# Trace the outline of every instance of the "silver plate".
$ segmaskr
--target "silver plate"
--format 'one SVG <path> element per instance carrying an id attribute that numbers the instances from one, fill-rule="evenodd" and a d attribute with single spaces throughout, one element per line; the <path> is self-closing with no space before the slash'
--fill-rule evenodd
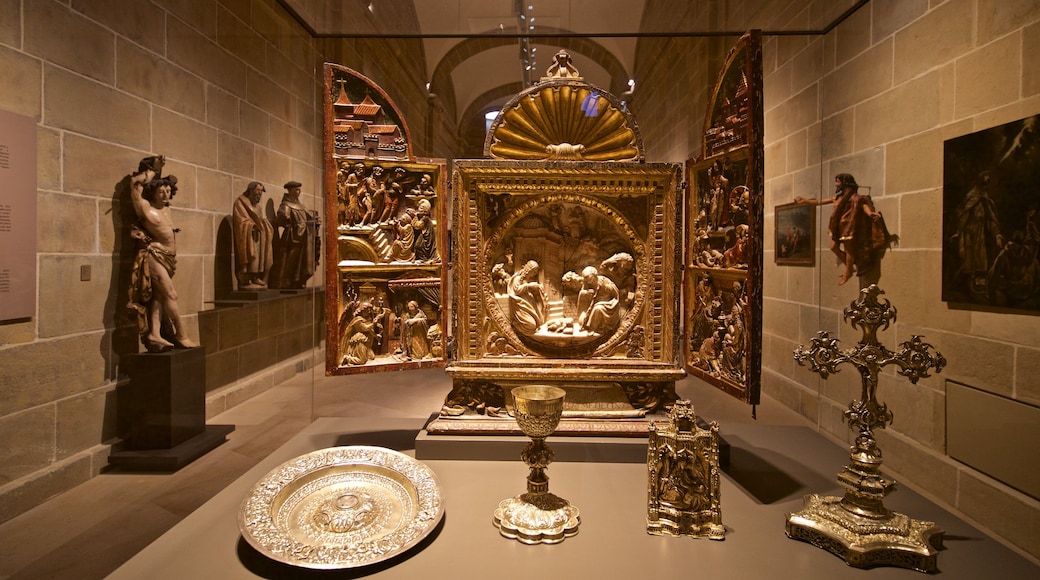
<path id="1" fill-rule="evenodd" d="M 323 449 L 297 457 L 272 470 L 256 484 L 244 500 L 239 511 L 239 526 L 245 541 L 267 557 L 294 566 L 317 569 L 338 569 L 364 566 L 391 558 L 409 549 L 428 535 L 443 517 L 443 493 L 439 482 L 428 466 L 402 453 L 381 447 L 351 446 Z"/>

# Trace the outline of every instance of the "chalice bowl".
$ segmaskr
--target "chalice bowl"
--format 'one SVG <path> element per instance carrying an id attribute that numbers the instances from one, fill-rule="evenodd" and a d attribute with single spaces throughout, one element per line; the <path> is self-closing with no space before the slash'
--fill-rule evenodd
<path id="1" fill-rule="evenodd" d="M 530 385 L 511 389 L 515 407 L 515 417 L 523 433 L 533 440 L 522 450 L 521 459 L 531 468 L 527 480 L 527 492 L 500 502 L 494 513 L 494 524 L 504 537 L 515 539 L 525 544 L 558 543 L 577 533 L 580 520 L 578 507 L 548 491 L 548 478 L 545 471 L 554 458 L 554 453 L 545 443 L 545 439 L 556 430 L 562 415 L 565 392 L 562 388 L 544 385 Z"/>

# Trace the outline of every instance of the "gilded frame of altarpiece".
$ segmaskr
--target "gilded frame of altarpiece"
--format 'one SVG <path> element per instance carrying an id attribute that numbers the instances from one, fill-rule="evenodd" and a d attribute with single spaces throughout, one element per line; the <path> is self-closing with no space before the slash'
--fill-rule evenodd
<path id="1" fill-rule="evenodd" d="M 758 405 L 761 386 L 762 321 L 762 263 L 764 227 L 764 206 L 762 71 L 761 33 L 752 31 L 743 36 L 729 53 L 712 93 L 705 121 L 701 157 L 687 161 L 686 172 L 689 191 L 686 208 L 686 252 L 684 291 L 684 358 L 686 371 L 749 404 Z"/>
<path id="2" fill-rule="evenodd" d="M 332 227 L 326 227 L 326 375 L 334 375 L 444 366 L 447 320 L 447 226 L 446 163 L 442 160 L 419 160 L 412 156 L 408 129 L 397 107 L 385 92 L 366 77 L 341 65 L 326 62 L 324 99 L 325 143 L 324 152 L 325 214 Z"/>
<path id="3" fill-rule="evenodd" d="M 679 308 L 682 247 L 679 198 L 682 166 L 678 164 L 642 163 L 641 143 L 632 118 L 612 95 L 580 80 L 544 79 L 506 104 L 490 131 L 484 153 L 492 159 L 455 161 L 453 173 L 453 354 L 446 370 L 454 381 L 439 418 L 426 426 L 430 433 L 513 432 L 518 428 L 509 416 L 511 387 L 546 382 L 567 390 L 563 419 L 557 432 L 646 435 L 646 416 L 663 411 L 676 399 L 674 383 L 685 376 L 680 360 Z M 601 139 L 578 140 L 581 134 L 600 134 Z"/>

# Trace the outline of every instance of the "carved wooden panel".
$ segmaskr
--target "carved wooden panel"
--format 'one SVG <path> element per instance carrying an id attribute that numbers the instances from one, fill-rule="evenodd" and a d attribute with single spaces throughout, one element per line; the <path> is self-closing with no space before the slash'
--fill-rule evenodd
<path id="1" fill-rule="evenodd" d="M 702 157 L 687 161 L 686 249 L 686 272 L 684 284 L 685 366 L 689 372 L 750 404 L 757 404 L 760 396 L 761 369 L 763 208 L 763 125 L 761 47 L 760 33 L 752 31 L 742 37 L 729 54 L 712 93 L 705 122 Z"/>
<path id="2" fill-rule="evenodd" d="M 326 374 L 343 374 L 444 365 L 447 336 L 447 228 L 446 163 L 436 160 L 417 161 L 411 154 L 407 128 L 391 99 L 367 78 L 347 68 L 329 63 L 325 65 L 325 166 L 326 256 Z"/>

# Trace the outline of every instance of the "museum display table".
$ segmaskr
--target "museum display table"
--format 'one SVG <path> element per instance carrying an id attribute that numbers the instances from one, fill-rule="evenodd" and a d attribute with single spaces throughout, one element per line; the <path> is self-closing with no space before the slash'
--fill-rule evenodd
<path id="1" fill-rule="evenodd" d="M 437 475 L 444 491 L 444 521 L 420 545 L 387 562 L 335 573 L 337 577 L 420 578 L 689 578 L 695 576 L 714 578 L 922 578 L 921 573 L 899 568 L 854 569 L 824 550 L 785 537 L 785 514 L 801 509 L 805 493 L 839 493 L 835 472 L 847 459 L 847 451 L 804 427 L 743 425 L 723 426 L 722 433 L 731 446 L 730 466 L 722 478 L 722 518 L 727 529 L 725 541 L 647 535 L 647 476 L 645 463 L 607 462 L 591 442 L 584 462 L 576 438 L 565 442 L 574 448 L 551 466 L 551 489 L 581 506 L 581 531 L 561 544 L 528 546 L 502 538 L 492 524 L 492 514 L 499 501 L 523 491 L 528 468 L 521 460 L 440 459 L 422 459 Z M 252 549 L 240 535 L 237 518 L 240 504 L 255 483 L 273 468 L 303 453 L 338 445 L 380 445 L 414 455 L 415 440 L 426 419 L 321 419 L 316 421 L 114 572 L 109 578 L 279 578 L 330 574 L 322 571 L 294 568 L 271 560 Z M 890 508 L 938 523 L 946 531 L 945 548 L 937 558 L 942 578 L 1037 578 L 1040 568 L 909 489 L 903 489 L 889 498 Z M 522 445 L 522 438 L 503 441 L 509 454 Z"/>

